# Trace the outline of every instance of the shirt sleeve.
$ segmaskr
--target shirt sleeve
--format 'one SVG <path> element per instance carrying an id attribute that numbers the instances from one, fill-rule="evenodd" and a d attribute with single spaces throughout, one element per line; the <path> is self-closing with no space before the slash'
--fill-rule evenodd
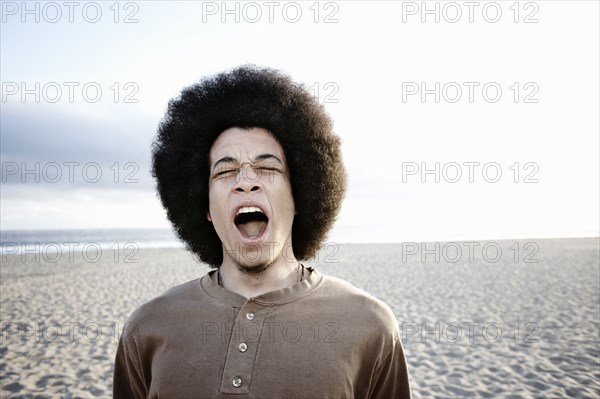
<path id="1" fill-rule="evenodd" d="M 371 395 L 369 396 L 373 399 L 395 398 L 402 399 L 411 399 L 410 383 L 407 366 L 400 337 L 396 335 L 392 351 L 375 371 L 375 384 Z"/>
<path id="2" fill-rule="evenodd" d="M 140 366 L 137 347 L 135 341 L 129 342 L 125 342 L 124 333 L 119 341 L 115 362 L 113 380 L 113 399 L 127 398 L 144 399 L 147 397 L 147 390 L 144 381 L 142 369 Z"/>

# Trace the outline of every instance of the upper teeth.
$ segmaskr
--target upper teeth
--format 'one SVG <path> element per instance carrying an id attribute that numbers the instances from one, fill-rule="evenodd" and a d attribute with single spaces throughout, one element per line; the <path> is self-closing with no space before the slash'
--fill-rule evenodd
<path id="1" fill-rule="evenodd" d="M 238 215 L 242 213 L 258 212 L 262 213 L 262 212 L 259 207 L 253 206 L 249 206 L 251 207 L 244 207 L 240 208 L 237 212 L 237 216 Z"/>

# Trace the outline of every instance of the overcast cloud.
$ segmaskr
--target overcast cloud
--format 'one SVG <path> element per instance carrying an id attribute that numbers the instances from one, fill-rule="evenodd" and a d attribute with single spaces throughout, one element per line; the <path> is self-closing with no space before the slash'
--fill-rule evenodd
<path id="1" fill-rule="evenodd" d="M 228 2 L 229 13 L 217 2 L 121 2 L 118 15 L 110 3 L 97 3 L 102 13 L 95 23 L 92 2 L 77 3 L 71 22 L 64 4 L 58 20 L 53 10 L 38 2 L 39 23 L 33 14 L 22 15 L 21 2 L 3 2 L 1 69 L 2 86 L 0 155 L 2 162 L 1 229 L 52 228 L 170 227 L 156 196 L 149 170 L 151 144 L 169 100 L 201 77 L 248 62 L 280 68 L 308 86 L 331 114 L 343 143 L 343 153 L 350 179 L 349 193 L 331 239 L 349 242 L 597 235 L 599 228 L 599 30 L 597 2 L 535 2 L 537 12 L 521 3 L 518 16 L 505 2 L 497 3 L 501 13 L 482 1 L 469 20 L 469 10 L 457 2 L 462 16 L 455 22 L 446 2 L 438 2 L 438 15 L 423 16 L 419 2 L 352 2 L 317 3 L 278 2 L 272 11 L 262 2 Z"/>

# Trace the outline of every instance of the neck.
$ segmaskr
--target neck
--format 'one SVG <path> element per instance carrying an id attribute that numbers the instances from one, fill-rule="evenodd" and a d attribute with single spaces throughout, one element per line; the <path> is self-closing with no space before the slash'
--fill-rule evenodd
<path id="1" fill-rule="evenodd" d="M 252 298 L 268 292 L 285 288 L 294 285 L 300 281 L 303 268 L 295 258 L 287 260 L 280 256 L 264 270 L 258 273 L 248 273 L 243 271 L 230 259 L 225 260 L 219 269 L 222 286 L 228 290 L 234 292 L 247 298 Z"/>

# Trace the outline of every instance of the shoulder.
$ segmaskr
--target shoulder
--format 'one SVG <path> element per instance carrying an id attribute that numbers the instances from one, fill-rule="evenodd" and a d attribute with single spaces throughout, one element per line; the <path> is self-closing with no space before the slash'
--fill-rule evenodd
<path id="1" fill-rule="evenodd" d="M 156 297 L 146 302 L 137 308 L 130 316 L 128 320 L 128 324 L 146 325 L 154 322 L 159 315 L 162 321 L 171 314 L 176 314 L 184 311 L 188 306 L 193 306 L 195 300 L 196 305 L 198 298 L 201 295 L 200 284 L 201 277 L 200 278 L 175 286 L 162 293 Z"/>
<path id="2" fill-rule="evenodd" d="M 389 359 L 392 354 L 399 354 L 400 358 L 404 356 L 400 336 L 400 328 L 396 317 L 391 309 L 385 302 L 344 280 L 335 277 L 324 275 L 316 293 L 317 302 L 312 306 L 320 316 L 337 322 L 337 335 L 342 343 L 353 353 L 361 352 L 360 360 L 371 369 L 378 369 Z"/>
<path id="3" fill-rule="evenodd" d="M 359 321 L 368 325 L 377 330 L 383 330 L 393 332 L 398 332 L 398 323 L 396 317 L 391 309 L 386 303 L 363 290 L 342 279 L 332 276 L 324 275 L 320 288 L 322 299 L 326 301 L 333 307 L 340 310 Z"/>

